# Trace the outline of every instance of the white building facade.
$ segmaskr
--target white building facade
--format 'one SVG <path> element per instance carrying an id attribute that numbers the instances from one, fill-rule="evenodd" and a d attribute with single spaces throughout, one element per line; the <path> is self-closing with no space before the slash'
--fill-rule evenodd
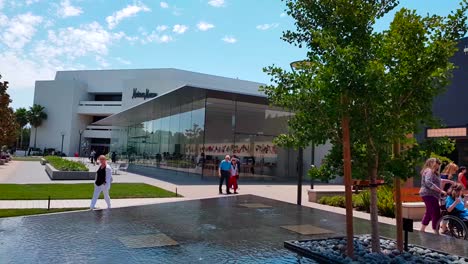
<path id="1" fill-rule="evenodd" d="M 101 119 L 125 110 L 156 96 L 163 94 L 189 83 L 195 85 L 206 87 L 218 87 L 257 94 L 260 83 L 251 82 L 175 69 L 131 69 L 129 70 L 95 70 L 73 71 L 58 71 L 54 80 L 42 81 L 36 81 L 34 99 L 34 103 L 44 106 L 48 117 L 38 129 L 36 147 L 41 149 L 52 148 L 61 152 L 63 139 L 63 151 L 67 156 L 72 156 L 77 152 L 84 157 L 92 148 L 102 153 L 108 153 L 112 126 L 92 125 Z M 34 147 L 34 130 L 30 143 L 30 147 Z M 79 146 L 81 140 L 81 150 Z"/>
<path id="2" fill-rule="evenodd" d="M 108 70 L 58 71 L 54 81 L 36 81 L 34 103 L 44 106 L 48 117 L 37 130 L 37 148 L 63 151 L 68 156 L 78 155 L 86 157 L 93 149 L 99 154 L 106 154 L 110 151 L 116 151 L 120 158 L 137 166 L 147 166 L 162 167 L 185 173 L 195 173 L 214 176 L 216 167 L 216 160 L 222 159 L 225 154 L 238 154 L 249 169 L 244 173 L 254 176 L 258 174 L 275 177 L 280 176 L 292 177 L 296 174 L 297 154 L 292 150 L 276 148 L 273 144 L 273 136 L 286 132 L 288 113 L 280 109 L 269 106 L 267 98 L 259 89 L 261 83 L 246 81 L 175 69 L 137 69 L 133 70 Z M 322 146 L 317 148 L 307 148 L 304 153 L 305 171 L 312 164 L 319 165 L 330 146 Z M 190 130 L 197 127 L 200 133 L 196 141 Z M 204 161 L 203 169 L 196 171 L 201 155 Z M 34 148 L 34 130 L 29 145 Z"/>

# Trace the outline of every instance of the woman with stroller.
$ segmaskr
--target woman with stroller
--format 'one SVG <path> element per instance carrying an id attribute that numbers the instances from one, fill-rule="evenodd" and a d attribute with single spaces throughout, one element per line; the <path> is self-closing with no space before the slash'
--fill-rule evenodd
<path id="1" fill-rule="evenodd" d="M 426 206 L 426 211 L 422 220 L 422 223 L 420 231 L 425 233 L 425 230 L 430 221 L 432 221 L 432 227 L 435 233 L 438 234 L 437 224 L 440 217 L 440 208 L 439 201 L 440 197 L 447 193 L 442 189 L 442 184 L 449 182 L 453 184 L 453 182 L 445 179 L 441 179 L 439 172 L 441 161 L 435 158 L 429 158 L 426 162 L 424 166 L 421 171 L 421 185 L 420 194 Z"/>

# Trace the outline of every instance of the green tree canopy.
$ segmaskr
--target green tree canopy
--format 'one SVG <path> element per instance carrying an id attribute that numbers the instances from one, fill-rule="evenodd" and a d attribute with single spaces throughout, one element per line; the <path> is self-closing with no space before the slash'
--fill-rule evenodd
<path id="1" fill-rule="evenodd" d="M 15 142 L 18 129 L 18 125 L 16 121 L 13 109 L 8 105 L 12 102 L 8 93 L 7 94 L 8 85 L 8 81 L 0 81 L 0 146 L 6 145 L 11 146 Z M 0 79 L 2 78 L 0 74 Z"/>
<path id="2" fill-rule="evenodd" d="M 289 132 L 276 138 L 276 142 L 282 146 L 305 147 L 311 143 L 320 144 L 330 140 L 334 147 L 328 158 L 343 163 L 337 154 L 342 150 L 341 117 L 349 115 L 352 147 L 353 173 L 365 174 L 371 181 L 371 212 L 373 251 L 381 251 L 378 240 L 376 178 L 386 170 L 399 177 L 402 170 L 394 164 L 404 164 L 409 156 L 396 157 L 392 155 L 391 143 L 407 140 L 407 135 L 417 132 L 422 126 L 435 124 L 432 115 L 432 102 L 435 96 L 443 92 L 449 82 L 454 65 L 449 61 L 456 51 L 457 40 L 466 34 L 467 28 L 466 20 L 467 2 L 463 0 L 459 9 L 445 17 L 434 15 L 420 16 L 415 11 L 403 8 L 397 11 L 389 29 L 379 32 L 374 31 L 375 22 L 397 6 L 400 1 L 344 0 L 285 0 L 288 14 L 294 18 L 296 29 L 283 32 L 283 39 L 289 43 L 307 49 L 307 58 L 301 63 L 296 64 L 296 71 L 290 72 L 274 66 L 265 68 L 265 72 L 271 76 L 272 84 L 263 88 L 272 103 L 295 112 L 295 116 L 289 121 Z"/>
<path id="3" fill-rule="evenodd" d="M 17 108 L 15 112 L 16 120 L 20 127 L 22 128 L 28 124 L 28 112 L 26 108 Z"/>
<path id="4" fill-rule="evenodd" d="M 42 106 L 37 104 L 35 104 L 29 109 L 28 114 L 28 120 L 31 125 L 35 128 L 34 147 L 35 148 L 36 148 L 37 134 L 37 128 L 42 125 L 42 122 L 47 119 L 47 114 L 45 111 L 45 107 Z"/>

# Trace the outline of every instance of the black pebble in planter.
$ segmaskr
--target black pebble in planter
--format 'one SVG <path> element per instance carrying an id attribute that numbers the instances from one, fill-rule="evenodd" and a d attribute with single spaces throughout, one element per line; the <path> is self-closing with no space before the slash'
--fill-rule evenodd
<path id="1" fill-rule="evenodd" d="M 45 165 L 45 170 L 51 180 L 94 180 L 96 175 L 96 172 L 83 171 L 60 171 L 56 169 L 48 163 L 46 164 Z"/>

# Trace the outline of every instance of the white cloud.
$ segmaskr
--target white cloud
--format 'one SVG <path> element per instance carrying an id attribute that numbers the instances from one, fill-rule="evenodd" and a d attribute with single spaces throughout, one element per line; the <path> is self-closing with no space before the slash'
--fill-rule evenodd
<path id="1" fill-rule="evenodd" d="M 126 7 L 116 12 L 114 12 L 112 16 L 110 16 L 106 17 L 106 21 L 108 24 L 109 29 L 112 29 L 116 27 L 123 19 L 134 16 L 140 12 L 147 12 L 151 11 L 148 7 L 143 4 L 139 2 L 137 2 L 133 5 L 129 5 Z"/>
<path id="2" fill-rule="evenodd" d="M 122 64 L 126 65 L 130 65 L 131 63 L 131 62 L 120 57 L 116 57 L 115 60 Z"/>
<path id="3" fill-rule="evenodd" d="M 278 27 L 280 25 L 277 23 L 273 23 L 271 24 L 264 24 L 258 25 L 255 27 L 259 30 L 266 30 Z"/>
<path id="4" fill-rule="evenodd" d="M 4 2 L 3 1 L 5 0 L 0 0 L 0 11 L 4 6 Z"/>
<path id="5" fill-rule="evenodd" d="M 8 23 L 8 18 L 7 16 L 0 13 L 0 27 L 6 26 Z"/>
<path id="6" fill-rule="evenodd" d="M 107 55 L 109 46 L 115 41 L 127 37 L 123 32 L 113 33 L 106 31 L 98 22 L 93 22 L 89 24 L 82 25 L 78 28 L 70 27 L 60 29 L 56 31 L 52 30 L 48 30 L 48 37 L 47 41 L 39 41 L 34 50 L 35 54 L 45 60 L 51 60 L 61 56 L 65 56 L 71 60 L 91 54 L 94 55 Z"/>
<path id="7" fill-rule="evenodd" d="M 288 15 L 286 13 L 282 13 L 281 12 L 280 17 L 286 17 Z"/>
<path id="8" fill-rule="evenodd" d="M 184 25 L 177 24 L 173 26 L 173 32 L 178 33 L 176 34 L 181 34 L 185 33 L 188 29 L 188 27 Z"/>
<path id="9" fill-rule="evenodd" d="M 225 1 L 223 0 L 212 0 L 208 1 L 208 4 L 214 7 L 221 7 L 225 5 Z"/>
<path id="10" fill-rule="evenodd" d="M 202 21 L 197 24 L 197 28 L 202 31 L 206 31 L 211 29 L 215 27 L 213 26 L 215 25 L 208 23 Z"/>
<path id="11" fill-rule="evenodd" d="M 235 37 L 231 36 L 225 36 L 222 40 L 227 43 L 232 44 L 237 42 L 237 39 Z"/>
<path id="12" fill-rule="evenodd" d="M 153 42 L 160 43 L 168 43 L 174 40 L 173 39 L 171 36 L 170 36 L 166 34 L 160 35 L 154 31 L 149 35 L 148 35 L 146 39 L 142 40 L 143 45 L 144 44 Z"/>
<path id="13" fill-rule="evenodd" d="M 169 8 L 169 4 L 166 2 L 160 2 L 160 7 L 166 9 L 164 8 Z"/>
<path id="14" fill-rule="evenodd" d="M 158 25 L 156 28 L 156 29 L 158 32 L 162 32 L 168 29 L 168 26 L 164 25 Z"/>
<path id="15" fill-rule="evenodd" d="M 72 5 L 71 6 L 70 0 L 64 0 L 60 3 L 60 7 L 59 7 L 57 12 L 59 16 L 65 18 L 67 17 L 78 16 L 83 12 L 81 8 L 80 7 L 76 7 Z"/>
<path id="16" fill-rule="evenodd" d="M 39 63 L 27 58 L 23 56 L 25 55 L 15 53 L 11 51 L 7 51 L 9 52 L 0 53 L 0 57 L 2 58 L 2 74 L 4 78 L 10 82 L 10 87 L 14 90 L 30 89 L 32 91 L 36 80 L 45 80 L 54 78 L 56 69 L 60 69 L 62 67 L 59 65 L 53 65 L 46 63 Z"/>
<path id="17" fill-rule="evenodd" d="M 26 3 L 27 6 L 32 5 L 32 4 L 40 2 L 40 0 L 27 0 Z"/>
<path id="18" fill-rule="evenodd" d="M 107 60 L 100 56 L 95 56 L 96 62 L 98 62 L 101 67 L 103 68 L 107 68 L 111 65 L 107 62 Z"/>
<path id="19" fill-rule="evenodd" d="M 33 15 L 30 13 L 26 13 L 15 16 L 12 20 L 6 22 L 6 16 L 0 17 L 0 23 L 7 27 L 1 37 L 1 41 L 10 48 L 15 49 L 22 49 L 25 45 L 31 41 L 37 30 L 36 27 L 43 21 L 43 17 Z"/>

